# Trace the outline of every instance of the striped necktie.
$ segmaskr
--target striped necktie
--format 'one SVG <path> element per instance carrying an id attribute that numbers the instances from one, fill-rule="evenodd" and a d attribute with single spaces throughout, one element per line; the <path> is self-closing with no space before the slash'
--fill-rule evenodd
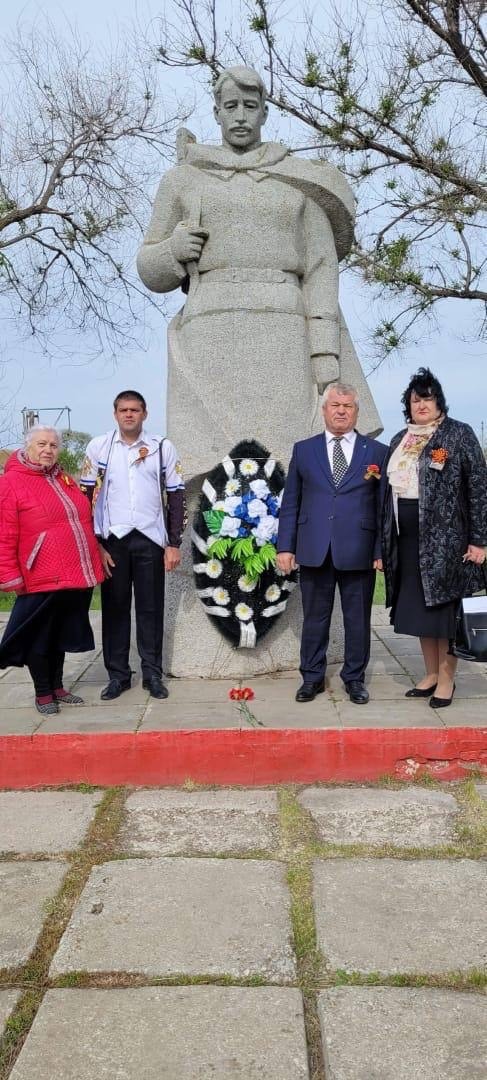
<path id="1" fill-rule="evenodd" d="M 333 437 L 333 478 L 335 485 L 339 484 L 345 475 L 348 468 L 348 464 L 341 444 L 342 437 Z"/>

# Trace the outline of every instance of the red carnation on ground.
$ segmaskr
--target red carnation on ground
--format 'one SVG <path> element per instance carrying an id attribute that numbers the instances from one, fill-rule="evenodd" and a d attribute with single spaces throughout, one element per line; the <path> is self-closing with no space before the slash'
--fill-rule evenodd
<path id="1" fill-rule="evenodd" d="M 252 713 L 248 706 L 247 702 L 253 700 L 255 696 L 254 690 L 248 686 L 239 686 L 230 688 L 228 695 L 230 700 L 238 702 L 237 709 L 243 718 L 253 727 L 260 726 L 264 726 L 262 722 Z"/>

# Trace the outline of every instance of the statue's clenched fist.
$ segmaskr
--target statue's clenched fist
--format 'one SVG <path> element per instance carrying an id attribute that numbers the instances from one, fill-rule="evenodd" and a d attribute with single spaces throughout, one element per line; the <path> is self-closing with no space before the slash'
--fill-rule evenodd
<path id="1" fill-rule="evenodd" d="M 172 234 L 171 241 L 171 248 L 174 256 L 180 263 L 197 262 L 201 255 L 204 244 L 208 236 L 208 231 L 199 227 L 193 227 L 183 223 L 179 223 L 175 228 Z"/>

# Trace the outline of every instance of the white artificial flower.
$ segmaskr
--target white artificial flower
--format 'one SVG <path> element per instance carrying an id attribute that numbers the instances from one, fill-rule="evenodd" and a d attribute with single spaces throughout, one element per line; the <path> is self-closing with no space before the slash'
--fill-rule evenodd
<path id="1" fill-rule="evenodd" d="M 265 592 L 265 599 L 271 603 L 277 601 L 281 594 L 281 589 L 277 584 L 273 584 L 269 586 Z"/>
<path id="2" fill-rule="evenodd" d="M 230 496 L 234 495 L 240 491 L 240 481 L 236 479 L 229 479 L 225 486 L 225 495 Z"/>
<path id="3" fill-rule="evenodd" d="M 253 613 L 253 609 L 244 603 L 240 603 L 236 605 L 234 610 L 236 615 L 239 620 L 244 622 L 248 621 L 252 619 Z"/>
<path id="4" fill-rule="evenodd" d="M 241 524 L 241 520 L 242 519 L 226 515 L 222 520 L 219 532 L 220 537 L 224 537 L 227 536 L 233 538 L 237 538 L 239 529 Z"/>
<path id="5" fill-rule="evenodd" d="M 224 500 L 218 500 L 213 503 L 212 508 L 214 510 L 224 510 Z"/>
<path id="6" fill-rule="evenodd" d="M 251 490 L 255 495 L 259 499 L 264 499 L 269 493 L 269 488 L 265 480 L 261 479 L 258 479 L 250 482 L 249 486 Z"/>
<path id="7" fill-rule="evenodd" d="M 223 508 L 226 514 L 233 516 L 237 507 L 241 504 L 241 496 L 228 496 L 224 501 Z"/>
<path id="8" fill-rule="evenodd" d="M 252 592 L 255 588 L 257 584 L 257 579 L 249 579 L 246 575 L 242 575 L 238 580 L 237 584 L 240 590 L 247 593 Z"/>
<path id="9" fill-rule="evenodd" d="M 212 595 L 213 599 L 217 605 L 224 606 L 229 603 L 230 597 L 228 591 L 221 587 L 216 587 L 213 591 Z"/>
<path id="10" fill-rule="evenodd" d="M 258 471 L 258 465 L 256 461 L 252 459 L 244 458 L 240 463 L 239 469 L 243 476 L 254 476 Z"/>
<path id="11" fill-rule="evenodd" d="M 247 508 L 248 515 L 252 518 L 258 518 L 260 519 L 267 516 L 268 512 L 267 506 L 265 502 L 258 498 L 256 498 L 249 501 Z"/>
<path id="12" fill-rule="evenodd" d="M 214 579 L 218 578 L 221 574 L 223 569 L 222 564 L 220 561 L 214 558 L 210 558 L 207 562 L 206 567 L 206 575 L 211 578 Z"/>
<path id="13" fill-rule="evenodd" d="M 263 546 L 266 542 L 271 542 L 277 533 L 278 525 L 278 521 L 268 514 L 266 517 L 260 519 L 259 523 L 256 527 L 252 529 L 252 533 L 255 537 L 258 546 Z"/>

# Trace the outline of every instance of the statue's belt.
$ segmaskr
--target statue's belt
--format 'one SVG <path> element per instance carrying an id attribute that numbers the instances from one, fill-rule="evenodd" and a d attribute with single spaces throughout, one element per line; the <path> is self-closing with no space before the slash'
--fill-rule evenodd
<path id="1" fill-rule="evenodd" d="M 199 282 L 202 284 L 207 282 L 266 283 L 284 284 L 285 283 L 300 287 L 300 277 L 294 273 L 267 268 L 256 268 L 252 267 L 238 268 L 227 267 L 199 273 Z"/>

